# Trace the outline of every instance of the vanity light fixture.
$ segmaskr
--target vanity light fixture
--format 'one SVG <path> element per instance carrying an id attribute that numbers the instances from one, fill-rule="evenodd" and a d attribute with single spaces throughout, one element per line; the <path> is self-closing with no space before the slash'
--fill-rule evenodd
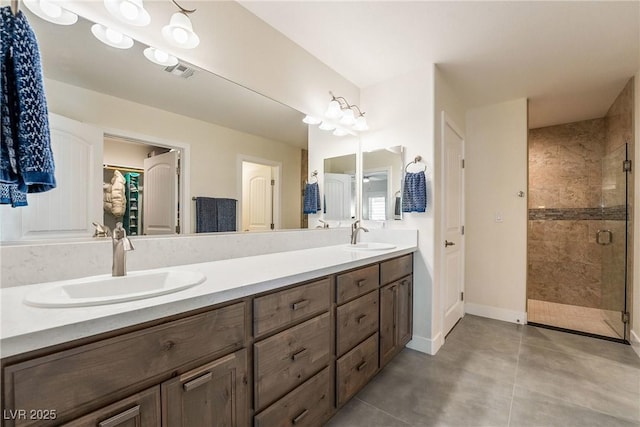
<path id="1" fill-rule="evenodd" d="M 305 116 L 303 122 L 309 124 L 316 124 L 320 123 L 319 129 L 331 131 L 334 130 L 333 134 L 337 136 L 344 136 L 350 134 L 355 135 L 354 131 L 367 131 L 369 128 L 364 114 L 356 104 L 349 104 L 347 100 L 343 97 L 337 97 L 331 92 L 329 92 L 332 98 L 328 105 L 324 115 L 327 120 L 321 120 L 309 115 Z"/>
<path id="2" fill-rule="evenodd" d="M 189 19 L 188 15 L 196 11 L 196 9 L 191 10 L 183 8 L 174 0 L 171 1 L 181 10 L 175 13 L 171 16 L 169 24 L 162 28 L 162 34 L 166 41 L 168 41 L 172 46 L 188 49 L 195 48 L 200 42 L 198 35 L 194 32 L 191 20 Z"/>
<path id="3" fill-rule="evenodd" d="M 152 47 L 147 47 L 143 52 L 145 57 L 150 61 L 156 64 L 164 66 L 173 66 L 178 64 L 178 58 L 162 50 Z"/>
<path id="4" fill-rule="evenodd" d="M 329 131 L 336 129 L 336 126 L 331 123 L 326 121 L 322 121 L 319 126 L 319 129 Z"/>
<path id="5" fill-rule="evenodd" d="M 60 6 L 58 1 L 54 0 L 23 0 L 23 2 L 31 12 L 32 12 L 37 16 L 49 22 L 60 25 L 71 25 L 77 22 L 78 18 L 76 14 L 69 11 Z"/>
<path id="6" fill-rule="evenodd" d="M 321 119 L 308 115 L 306 115 L 302 120 L 304 123 L 314 125 L 319 124 L 323 121 Z"/>
<path id="7" fill-rule="evenodd" d="M 344 136 L 350 133 L 346 130 L 342 128 L 336 128 L 333 133 L 333 135 L 338 136 Z"/>
<path id="8" fill-rule="evenodd" d="M 100 24 L 94 24 L 91 28 L 93 35 L 99 40 L 105 44 L 112 47 L 120 49 L 127 49 L 133 47 L 133 39 L 127 36 L 122 33 L 112 29 L 104 26 Z"/>
<path id="9" fill-rule="evenodd" d="M 151 19 L 149 14 L 144 8 L 142 0 L 104 0 L 104 4 L 109 13 L 121 21 L 125 23 L 137 26 L 145 26 L 149 24 Z"/>

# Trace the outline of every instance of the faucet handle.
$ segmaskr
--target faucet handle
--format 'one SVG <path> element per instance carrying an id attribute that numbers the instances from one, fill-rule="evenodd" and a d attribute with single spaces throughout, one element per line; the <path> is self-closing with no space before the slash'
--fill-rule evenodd
<path id="1" fill-rule="evenodd" d="M 95 229 L 93 237 L 110 237 L 111 235 L 111 231 L 109 227 L 105 225 L 96 222 L 92 222 L 92 223 L 95 227 Z"/>

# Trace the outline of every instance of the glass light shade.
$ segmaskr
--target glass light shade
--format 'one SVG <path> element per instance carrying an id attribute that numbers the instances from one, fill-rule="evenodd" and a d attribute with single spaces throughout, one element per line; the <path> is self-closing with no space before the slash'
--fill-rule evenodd
<path id="1" fill-rule="evenodd" d="M 336 100 L 332 100 L 329 104 L 327 109 L 325 113 L 325 116 L 330 119 L 338 119 L 341 115 L 342 113 L 339 102 Z"/>
<path id="2" fill-rule="evenodd" d="M 147 47 L 143 52 L 145 57 L 150 61 L 156 64 L 164 66 L 173 66 L 177 64 L 179 59 L 172 55 L 171 55 L 164 51 L 151 47 Z"/>
<path id="3" fill-rule="evenodd" d="M 344 129 L 340 128 L 336 128 L 333 133 L 333 135 L 338 136 L 344 136 L 348 134 L 348 133 L 349 132 Z"/>
<path id="4" fill-rule="evenodd" d="M 335 125 L 332 124 L 324 121 L 319 125 L 319 129 L 324 130 L 330 131 L 335 129 Z"/>
<path id="5" fill-rule="evenodd" d="M 366 183 L 370 182 L 370 178 L 368 177 L 363 177 L 363 182 Z"/>
<path id="6" fill-rule="evenodd" d="M 23 2 L 31 12 L 33 12 L 36 16 L 49 22 L 61 25 L 71 25 L 77 22 L 78 16 L 75 14 L 66 10 L 60 6 L 59 2 L 55 0 L 23 0 Z"/>
<path id="7" fill-rule="evenodd" d="M 355 121 L 355 123 L 353 127 L 354 130 L 359 131 L 365 131 L 369 130 L 369 128 L 365 117 L 363 116 L 359 116 Z"/>
<path id="8" fill-rule="evenodd" d="M 302 121 L 307 124 L 314 125 L 321 123 L 321 119 L 308 115 L 306 115 L 303 119 Z"/>
<path id="9" fill-rule="evenodd" d="M 348 126 L 353 126 L 356 122 L 355 116 L 353 110 L 349 108 L 342 110 L 342 115 L 340 121 L 341 124 Z"/>
<path id="10" fill-rule="evenodd" d="M 112 16 L 125 23 L 137 26 L 145 26 L 149 24 L 151 19 L 149 14 L 144 7 L 142 0 L 104 0 L 105 7 Z"/>
<path id="11" fill-rule="evenodd" d="M 127 49 L 132 47 L 134 42 L 131 38 L 119 32 L 106 27 L 100 24 L 94 24 L 91 28 L 93 35 L 99 40 L 105 44 L 112 47 L 120 49 Z"/>
<path id="12" fill-rule="evenodd" d="M 177 12 L 171 16 L 170 23 L 162 28 L 162 34 L 166 41 L 176 47 L 185 48 L 189 49 L 194 48 L 200 43 L 200 39 L 193 30 L 191 21 L 185 13 Z"/>

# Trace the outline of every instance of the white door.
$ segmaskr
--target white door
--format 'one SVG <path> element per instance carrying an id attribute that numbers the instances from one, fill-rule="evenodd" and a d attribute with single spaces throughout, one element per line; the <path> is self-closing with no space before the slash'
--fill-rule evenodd
<path id="1" fill-rule="evenodd" d="M 325 173 L 324 178 L 324 201 L 323 209 L 325 212 L 324 219 L 337 220 L 349 220 L 352 216 L 351 208 L 352 190 L 352 180 L 350 174 Z"/>
<path id="2" fill-rule="evenodd" d="M 242 199 L 242 229 L 245 231 L 262 231 L 274 229 L 273 215 L 274 202 L 273 204 L 275 182 L 272 177 L 273 175 L 271 166 L 248 162 L 243 162 Z"/>
<path id="3" fill-rule="evenodd" d="M 443 163 L 442 178 L 443 198 L 442 233 L 444 240 L 441 244 L 443 267 L 443 284 L 444 336 L 449 332 L 464 313 L 463 293 L 464 287 L 464 233 L 463 229 L 464 221 L 464 140 L 462 134 L 444 111 L 442 117 L 442 143 Z"/>
<path id="4" fill-rule="evenodd" d="M 92 221 L 102 223 L 102 167 L 103 133 L 100 129 L 54 114 L 49 114 L 51 142 L 55 165 L 56 188 L 47 192 L 28 195 L 28 207 L 13 208 L 4 205 L 0 207 L 2 214 L 1 239 L 6 241 L 13 240 L 73 237 L 92 237 L 93 231 Z"/>
<path id="5" fill-rule="evenodd" d="M 143 196 L 143 231 L 144 235 L 172 234 L 176 233 L 178 217 L 178 151 L 171 151 L 166 153 L 144 159 Z"/>

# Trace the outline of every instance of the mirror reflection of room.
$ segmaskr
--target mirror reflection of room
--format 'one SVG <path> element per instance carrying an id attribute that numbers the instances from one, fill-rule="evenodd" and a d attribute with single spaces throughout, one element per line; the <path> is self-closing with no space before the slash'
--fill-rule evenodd
<path id="1" fill-rule="evenodd" d="M 402 170 L 402 146 L 397 146 L 363 153 L 362 203 L 362 220 L 380 221 L 401 219 L 401 192 Z"/>
<path id="2" fill-rule="evenodd" d="M 324 194 L 322 206 L 322 211 L 326 220 L 339 221 L 346 221 L 356 219 L 356 154 L 347 155 L 324 159 Z"/>

